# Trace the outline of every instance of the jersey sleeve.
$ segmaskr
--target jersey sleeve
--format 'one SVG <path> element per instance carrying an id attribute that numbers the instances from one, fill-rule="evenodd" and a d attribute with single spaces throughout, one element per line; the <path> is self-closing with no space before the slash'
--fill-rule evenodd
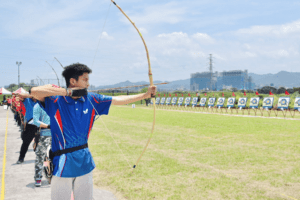
<path id="1" fill-rule="evenodd" d="M 46 97 L 45 100 L 45 107 L 44 109 L 46 113 L 50 116 L 51 109 L 54 103 L 57 102 L 58 98 L 58 96 L 53 96 L 49 97 Z"/>
<path id="2" fill-rule="evenodd" d="M 39 121 L 40 115 L 40 107 L 38 103 L 36 104 L 35 105 L 33 109 L 33 121 L 34 125 L 37 125 L 35 126 L 40 127 L 41 122 Z"/>
<path id="3" fill-rule="evenodd" d="M 99 94 L 91 93 L 89 93 L 88 96 L 88 98 L 91 98 L 92 103 L 94 107 L 96 110 L 96 115 L 107 115 L 109 113 L 110 105 L 111 107 L 112 98 L 111 96 L 107 96 Z"/>

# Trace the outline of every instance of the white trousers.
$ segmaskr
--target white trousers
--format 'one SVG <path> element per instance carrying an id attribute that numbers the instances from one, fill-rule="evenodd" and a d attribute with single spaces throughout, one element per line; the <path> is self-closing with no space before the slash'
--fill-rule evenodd
<path id="1" fill-rule="evenodd" d="M 70 200 L 71 198 L 71 193 L 73 189 L 74 199 L 75 200 L 92 200 L 93 198 L 93 179 L 92 172 L 91 172 L 87 174 L 79 177 L 73 178 L 65 178 L 61 177 L 53 176 L 51 182 L 51 200 Z"/>

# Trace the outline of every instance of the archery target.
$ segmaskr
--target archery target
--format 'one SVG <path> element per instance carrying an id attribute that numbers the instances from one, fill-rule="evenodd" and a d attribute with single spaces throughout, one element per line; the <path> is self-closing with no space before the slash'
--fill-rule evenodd
<path id="1" fill-rule="evenodd" d="M 247 99 L 246 97 L 242 97 L 244 98 L 239 98 L 238 105 L 238 107 L 242 107 L 242 108 L 246 107 Z"/>
<path id="2" fill-rule="evenodd" d="M 178 105 L 182 105 L 184 98 L 185 97 L 179 97 L 178 104 Z"/>
<path id="3" fill-rule="evenodd" d="M 265 97 L 263 101 L 263 107 L 264 109 L 267 108 L 269 109 L 273 107 L 273 105 L 274 97 Z"/>
<path id="4" fill-rule="evenodd" d="M 300 97 L 297 97 L 295 98 L 294 109 L 297 110 L 300 108 Z"/>
<path id="5" fill-rule="evenodd" d="M 160 99 L 162 100 L 161 101 L 160 104 L 163 105 L 164 105 L 165 101 L 165 97 L 164 97 Z"/>
<path id="6" fill-rule="evenodd" d="M 218 108 L 220 105 L 222 108 L 225 102 L 225 98 L 223 97 L 219 98 L 218 97 L 217 106 Z"/>
<path id="7" fill-rule="evenodd" d="M 217 98 L 209 98 L 208 102 L 208 106 L 212 106 L 210 107 L 214 106 L 216 99 Z"/>
<path id="8" fill-rule="evenodd" d="M 158 105 L 160 102 L 160 97 L 156 98 L 156 104 Z"/>
<path id="9" fill-rule="evenodd" d="M 235 101 L 235 97 L 230 97 L 229 99 L 228 97 L 227 106 L 228 107 L 234 107 Z"/>
<path id="10" fill-rule="evenodd" d="M 206 103 L 207 99 L 208 98 L 205 97 L 201 98 L 200 102 L 200 106 L 204 107 Z"/>
<path id="11" fill-rule="evenodd" d="M 177 99 L 177 97 L 173 97 L 172 101 L 172 105 L 176 105 L 178 97 Z"/>
<path id="12" fill-rule="evenodd" d="M 193 106 L 196 106 L 198 101 L 198 97 L 194 97 L 192 103 Z"/>
<path id="13" fill-rule="evenodd" d="M 250 106 L 248 107 L 253 108 L 258 108 L 259 102 L 259 97 L 254 97 L 250 99 Z"/>
<path id="14" fill-rule="evenodd" d="M 191 98 L 192 97 L 187 97 L 185 100 L 185 105 L 189 106 L 188 105 L 190 104 Z"/>
<path id="15" fill-rule="evenodd" d="M 166 100 L 166 105 L 169 105 L 171 101 L 171 97 L 168 97 Z"/>
<path id="16" fill-rule="evenodd" d="M 278 101 L 278 108 L 281 109 L 288 109 L 288 108 L 290 101 L 290 97 L 280 97 Z"/>

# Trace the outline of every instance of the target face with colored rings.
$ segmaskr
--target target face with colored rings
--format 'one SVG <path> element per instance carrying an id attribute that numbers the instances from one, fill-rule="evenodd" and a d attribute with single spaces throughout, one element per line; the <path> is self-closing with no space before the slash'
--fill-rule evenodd
<path id="1" fill-rule="evenodd" d="M 203 99 L 202 98 L 201 103 L 205 103 L 205 99 Z"/>
<path id="2" fill-rule="evenodd" d="M 245 104 L 245 99 L 241 99 L 240 102 L 240 104 Z"/>
<path id="3" fill-rule="evenodd" d="M 282 99 L 280 103 L 282 104 L 280 105 L 287 105 L 287 103 L 286 99 Z"/>
<path id="4" fill-rule="evenodd" d="M 271 100 L 269 99 L 268 98 L 265 102 L 266 105 L 270 105 L 271 104 Z"/>
<path id="5" fill-rule="evenodd" d="M 229 102 L 231 104 L 233 104 L 233 99 L 230 99 Z"/>
<path id="6" fill-rule="evenodd" d="M 300 106 L 300 99 L 295 103 L 299 104 L 297 105 Z"/>
<path id="7" fill-rule="evenodd" d="M 253 99 L 251 103 L 253 104 L 257 104 L 257 99 Z"/>
<path id="8" fill-rule="evenodd" d="M 219 103 L 223 103 L 224 102 L 223 99 L 219 99 Z"/>
<path id="9" fill-rule="evenodd" d="M 212 99 L 211 98 L 210 103 L 213 103 L 215 101 Z"/>

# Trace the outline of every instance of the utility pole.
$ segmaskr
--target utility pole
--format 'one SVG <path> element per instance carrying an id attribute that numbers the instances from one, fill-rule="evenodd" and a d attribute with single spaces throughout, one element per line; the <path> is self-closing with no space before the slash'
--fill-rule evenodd
<path id="1" fill-rule="evenodd" d="M 210 78 L 210 90 L 212 90 L 212 82 L 213 68 L 212 54 L 210 54 L 209 63 Z"/>
<path id="2" fill-rule="evenodd" d="M 16 65 L 18 65 L 18 89 L 20 86 L 20 78 L 19 67 L 22 63 L 23 62 L 18 62 L 17 60 Z"/>

